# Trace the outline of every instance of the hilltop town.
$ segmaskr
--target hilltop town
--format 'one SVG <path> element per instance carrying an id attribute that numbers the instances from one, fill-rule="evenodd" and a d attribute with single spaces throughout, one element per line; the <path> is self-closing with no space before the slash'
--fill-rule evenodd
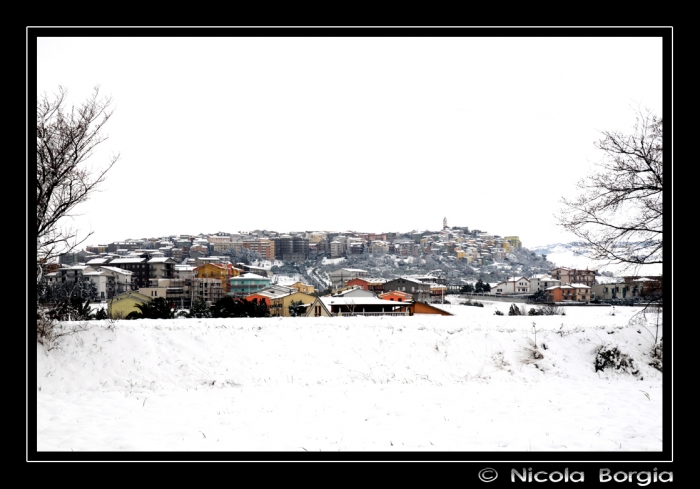
<path id="1" fill-rule="evenodd" d="M 518 236 L 501 236 L 465 227 L 449 227 L 445 217 L 439 231 L 414 231 L 403 233 L 332 232 L 322 231 L 281 233 L 263 230 L 249 232 L 182 235 L 143 239 L 131 239 L 94 246 L 60 256 L 58 263 L 46 264 L 39 290 L 39 301 L 51 303 L 73 295 L 95 302 L 108 302 L 117 311 L 116 300 L 123 300 L 122 315 L 132 311 L 136 303 L 162 298 L 175 308 L 189 309 L 197 299 L 210 306 L 227 297 L 264 304 L 270 314 L 282 316 L 318 313 L 342 313 L 341 300 L 350 301 L 344 312 L 354 310 L 363 297 L 365 312 L 390 312 L 394 313 L 415 312 L 416 305 L 443 302 L 448 294 L 484 294 L 541 301 L 589 303 L 597 299 L 612 301 L 640 297 L 645 290 L 644 281 L 652 280 L 660 288 L 657 278 L 631 277 L 612 285 L 594 270 L 578 270 L 559 267 L 524 247 Z M 372 304 L 375 300 L 402 302 L 402 307 L 388 307 L 386 302 Z M 317 297 L 335 297 L 335 308 L 323 301 L 317 301 Z"/>

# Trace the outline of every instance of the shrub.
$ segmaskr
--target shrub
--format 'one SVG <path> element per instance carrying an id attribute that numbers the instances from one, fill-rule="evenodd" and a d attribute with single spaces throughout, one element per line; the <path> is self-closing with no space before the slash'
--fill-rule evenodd
<path id="1" fill-rule="evenodd" d="M 515 316 L 522 315 L 522 313 L 519 307 L 515 304 L 511 304 L 508 314 L 510 316 Z"/>
<path id="2" fill-rule="evenodd" d="M 505 314 L 499 310 L 497 310 L 494 312 L 494 316 L 495 315 L 503 316 Z"/>
<path id="3" fill-rule="evenodd" d="M 133 311 L 128 314 L 125 319 L 138 319 L 142 318 L 153 319 L 171 319 L 175 317 L 174 312 L 170 304 L 161 296 L 143 304 L 136 304 L 136 308 L 140 311 Z"/>
<path id="4" fill-rule="evenodd" d="M 565 312 L 563 308 L 554 304 L 547 304 L 539 308 L 539 315 L 560 315 L 564 316 Z"/>
<path id="5" fill-rule="evenodd" d="M 651 353 L 652 361 L 648 364 L 661 372 L 662 372 L 663 343 L 663 339 L 662 337 L 658 344 L 653 347 Z"/>
<path id="6" fill-rule="evenodd" d="M 639 370 L 636 366 L 634 360 L 627 354 L 620 351 L 618 347 L 608 344 L 603 344 L 597 349 L 595 359 L 595 371 L 610 369 L 620 372 L 629 373 L 636 376 L 640 374 Z"/>

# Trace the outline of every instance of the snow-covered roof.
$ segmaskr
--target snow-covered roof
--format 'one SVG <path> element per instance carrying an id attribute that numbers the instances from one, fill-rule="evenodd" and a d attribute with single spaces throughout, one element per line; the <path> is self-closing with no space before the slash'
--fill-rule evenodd
<path id="1" fill-rule="evenodd" d="M 233 277 L 229 280 L 255 279 L 267 279 L 267 277 L 265 277 L 249 272 L 236 277 Z"/>
<path id="2" fill-rule="evenodd" d="M 351 280 L 360 280 L 366 283 L 371 284 L 380 284 L 385 283 L 389 280 L 388 279 L 382 278 L 376 278 L 362 277 L 358 277 L 354 279 Z"/>
<path id="3" fill-rule="evenodd" d="M 172 259 L 164 256 L 157 256 L 152 258 L 147 262 L 152 263 L 163 263 L 169 260 L 173 260 Z"/>
<path id="4" fill-rule="evenodd" d="M 174 269 L 177 271 L 194 271 L 197 267 L 189 265 L 174 265 Z"/>
<path id="5" fill-rule="evenodd" d="M 100 268 L 104 270 L 105 270 L 126 275 L 131 275 L 134 273 L 131 271 L 127 270 L 116 267 L 106 266 L 101 266 Z"/>
<path id="6" fill-rule="evenodd" d="M 590 289 L 590 287 L 586 285 L 582 284 L 566 284 L 564 285 L 557 285 L 546 288 L 545 290 L 562 289 Z"/>
<path id="7" fill-rule="evenodd" d="M 529 282 L 530 280 L 530 279 L 523 277 L 516 277 L 514 278 L 510 278 L 509 277 L 508 282 L 517 282 L 521 280 L 525 280 Z"/>
<path id="8" fill-rule="evenodd" d="M 146 258 L 141 258 L 137 256 L 132 256 L 134 257 L 118 258 L 117 258 L 111 261 L 110 264 L 123 264 L 138 263 L 142 263 L 146 261 Z"/>
<path id="9" fill-rule="evenodd" d="M 383 305 L 396 307 L 407 303 L 380 299 L 375 297 L 335 297 L 323 296 L 325 297 L 320 297 L 321 301 L 328 307 L 332 305 L 353 305 L 357 306 L 368 305 Z"/>
<path id="10" fill-rule="evenodd" d="M 91 270 L 85 270 L 83 273 L 84 276 L 100 276 L 105 274 L 105 272 L 94 269 L 89 269 Z"/>

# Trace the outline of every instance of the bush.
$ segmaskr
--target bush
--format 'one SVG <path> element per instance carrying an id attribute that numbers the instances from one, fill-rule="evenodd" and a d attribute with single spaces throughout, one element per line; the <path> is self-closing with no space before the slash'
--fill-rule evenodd
<path id="1" fill-rule="evenodd" d="M 508 314 L 510 316 L 517 316 L 522 315 L 522 312 L 519 307 L 515 304 L 511 304 Z"/>
<path id="2" fill-rule="evenodd" d="M 499 310 L 496 310 L 494 314 L 495 315 L 503 316 L 505 314 Z"/>
<path id="3" fill-rule="evenodd" d="M 161 296 L 143 304 L 136 304 L 137 311 L 133 311 L 128 314 L 125 319 L 139 319 L 143 318 L 150 319 L 171 319 L 175 317 L 173 309 L 169 303 Z"/>
<path id="4" fill-rule="evenodd" d="M 595 371 L 610 369 L 620 372 L 629 373 L 636 376 L 640 375 L 639 369 L 637 368 L 633 359 L 627 354 L 620 351 L 618 347 L 608 344 L 602 344 L 596 352 L 595 361 Z"/>
<path id="5" fill-rule="evenodd" d="M 653 347 L 651 355 L 652 361 L 648 364 L 661 372 L 662 372 L 663 343 L 663 339 L 662 337 L 658 344 Z"/>
<path id="6" fill-rule="evenodd" d="M 538 311 L 539 315 L 560 315 L 564 316 L 565 312 L 563 308 L 554 304 L 547 304 L 543 306 Z"/>

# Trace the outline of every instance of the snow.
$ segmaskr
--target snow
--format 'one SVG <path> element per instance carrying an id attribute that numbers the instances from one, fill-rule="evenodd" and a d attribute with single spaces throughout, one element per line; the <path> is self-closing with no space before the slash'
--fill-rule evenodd
<path id="1" fill-rule="evenodd" d="M 655 265 L 647 265 L 634 267 L 618 264 L 609 264 L 609 262 L 593 260 L 583 255 L 573 252 L 574 243 L 564 244 L 559 243 L 550 245 L 531 248 L 534 253 L 546 255 L 548 261 L 555 263 L 557 267 L 565 267 L 579 269 L 597 270 L 601 272 L 612 272 L 618 276 L 637 275 L 662 275 L 663 273 L 661 264 Z"/>
<path id="2" fill-rule="evenodd" d="M 460 451 L 564 451 L 662 451 L 662 374 L 648 364 L 657 314 L 648 315 L 645 325 L 631 320 L 640 307 L 570 306 L 563 316 L 508 316 L 509 302 L 482 302 L 484 307 L 463 306 L 455 296 L 448 296 L 452 304 L 437 305 L 456 316 L 200 319 L 94 321 L 62 324 L 64 328 L 85 326 L 84 330 L 61 338 L 52 349 L 37 343 L 37 451 L 285 451 Z M 603 344 L 616 345 L 635 360 L 640 375 L 593 368 L 596 349 Z M 543 358 L 534 358 L 534 339 Z"/>

